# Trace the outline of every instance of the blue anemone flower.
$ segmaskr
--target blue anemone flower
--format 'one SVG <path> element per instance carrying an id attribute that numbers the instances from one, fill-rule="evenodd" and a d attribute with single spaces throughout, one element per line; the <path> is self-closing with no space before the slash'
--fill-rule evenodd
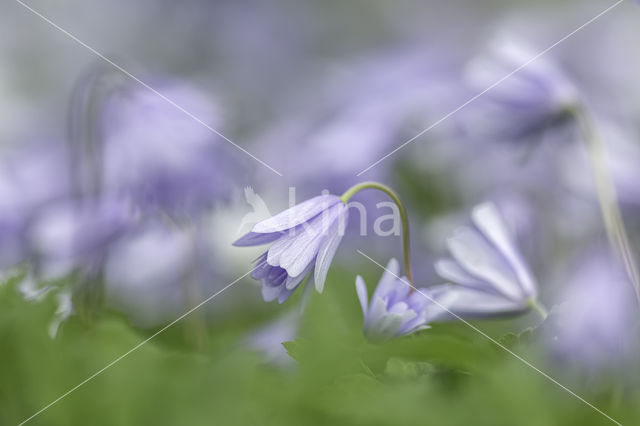
<path id="1" fill-rule="evenodd" d="M 448 292 L 423 288 L 411 293 L 412 287 L 405 277 L 398 277 L 399 265 L 396 259 L 391 259 L 388 264 L 369 303 L 368 295 L 365 283 L 361 276 L 356 277 L 356 288 L 364 316 L 364 335 L 372 341 L 380 341 L 409 334 L 429 328 L 429 323 L 446 314 L 449 306 L 455 296 Z"/>
<path id="2" fill-rule="evenodd" d="M 455 295 L 455 300 L 449 308 L 455 315 L 474 317 L 480 317 L 523 312 L 529 309 L 537 300 L 537 284 L 520 254 L 502 217 L 494 203 L 487 202 L 475 207 L 471 215 L 473 226 L 459 228 L 447 241 L 451 258 L 439 260 L 435 266 L 437 273 L 446 280 L 454 284 L 434 287 L 439 291 L 446 292 Z"/>
<path id="3" fill-rule="evenodd" d="M 294 291 L 313 270 L 316 291 L 322 292 L 329 267 L 342 238 L 348 217 L 347 205 L 336 195 L 327 195 L 318 196 L 301 203 L 255 225 L 252 230 L 234 242 L 234 246 L 255 246 L 269 243 L 273 243 L 271 247 L 257 259 L 251 277 L 262 281 L 262 293 L 266 302 L 277 299 L 280 304 L 288 299 Z"/>
<path id="4" fill-rule="evenodd" d="M 580 102 L 577 90 L 569 79 L 555 63 L 544 58 L 537 57 L 534 50 L 525 44 L 503 38 L 497 38 L 491 45 L 488 52 L 472 60 L 467 69 L 466 80 L 471 89 L 482 94 L 470 109 L 468 115 L 470 131 L 476 136 L 482 136 L 489 140 L 525 140 L 544 134 L 545 130 L 565 124 L 571 115 L 571 111 Z"/>

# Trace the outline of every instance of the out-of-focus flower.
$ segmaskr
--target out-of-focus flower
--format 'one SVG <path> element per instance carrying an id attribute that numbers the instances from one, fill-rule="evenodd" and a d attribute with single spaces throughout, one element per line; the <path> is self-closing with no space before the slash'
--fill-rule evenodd
<path id="1" fill-rule="evenodd" d="M 284 365 L 291 363 L 293 360 L 288 354 L 282 343 L 294 340 L 298 331 L 298 323 L 299 315 L 296 313 L 289 313 L 261 327 L 249 335 L 245 341 L 248 346 L 262 353 L 269 362 Z"/>
<path id="2" fill-rule="evenodd" d="M 488 316 L 521 312 L 528 309 L 537 296 L 536 283 L 527 266 L 521 256 L 501 215 L 493 203 L 485 203 L 474 207 L 471 216 L 473 226 L 459 228 L 446 242 L 452 258 L 439 260 L 435 265 L 437 273 L 443 278 L 456 285 L 437 286 L 439 290 L 448 292 L 456 296 L 449 310 L 459 316 Z"/>
<path id="3" fill-rule="evenodd" d="M 374 341 L 379 341 L 410 334 L 420 330 L 429 328 L 428 323 L 437 319 L 447 312 L 448 307 L 454 299 L 454 295 L 422 288 L 413 292 L 405 277 L 398 278 L 399 265 L 396 259 L 391 259 L 388 264 L 369 303 L 367 288 L 362 277 L 357 275 L 356 282 L 356 289 L 363 313 L 364 319 L 364 332 L 366 337 Z"/>
<path id="4" fill-rule="evenodd" d="M 202 285 L 198 272 L 198 246 L 195 237 L 196 230 L 166 224 L 159 221 L 150 221 L 137 227 L 110 247 L 106 256 L 104 270 L 105 289 L 109 303 L 126 312 L 140 325 L 147 326 L 154 325 L 170 316 L 179 314 L 192 302 L 198 302 L 207 295 L 193 294 L 194 301 L 188 300 L 191 293 L 199 290 L 194 287 Z"/>
<path id="5" fill-rule="evenodd" d="M 25 260 L 29 255 L 29 249 L 26 236 L 30 222 L 39 210 L 51 202 L 65 197 L 69 192 L 68 175 L 65 167 L 67 163 L 65 156 L 59 149 L 60 145 L 52 144 L 30 146 L 11 153 L 8 158 L 4 160 L 0 166 L 0 268 L 4 268 Z"/>
<path id="6" fill-rule="evenodd" d="M 313 269 L 316 291 L 322 292 L 329 267 L 343 235 L 348 216 L 347 205 L 336 195 L 320 195 L 299 204 L 255 225 L 250 232 L 234 242 L 234 246 L 251 246 L 274 243 L 269 249 L 256 260 L 256 265 L 252 273 L 252 277 L 262 282 L 262 295 L 267 302 L 276 299 L 282 304 Z"/>
<path id="7" fill-rule="evenodd" d="M 440 117 L 451 107 L 447 104 L 455 101 L 449 89 L 454 83 L 451 73 L 450 59 L 444 53 L 426 49 L 421 44 L 420 49 L 384 53 L 349 64 L 337 64 L 325 73 L 330 76 L 320 83 L 321 91 L 316 87 L 305 92 L 308 87 L 295 91 L 295 97 L 283 120 L 259 135 L 260 143 L 257 148 L 261 157 L 276 165 L 296 186 L 318 191 L 335 186 L 348 186 L 357 182 L 356 173 L 369 166 Z M 388 159 L 367 172 L 367 179 L 384 181 L 395 159 Z M 286 152 L 295 153 L 296 161 L 289 161 Z M 273 149 L 276 145 L 282 148 Z"/>
<path id="8" fill-rule="evenodd" d="M 100 266 L 109 245 L 123 235 L 137 220 L 128 203 L 113 199 L 106 198 L 92 201 L 66 201 L 53 204 L 42 210 L 33 221 L 28 233 L 30 245 L 39 264 L 40 273 L 49 278 L 57 278 L 70 272 L 74 267 L 82 267 L 89 270 Z"/>
<path id="9" fill-rule="evenodd" d="M 157 207 L 164 210 L 184 212 L 208 206 L 217 201 L 228 196 L 233 168 L 231 153 L 225 152 L 220 137 L 166 100 L 145 88 L 128 86 L 113 94 L 104 106 L 103 129 L 104 137 L 102 149 L 103 186 L 105 192 L 131 198 L 137 204 L 143 207 Z M 215 127 L 219 126 L 219 111 L 208 99 L 190 88 L 173 84 L 158 87 L 164 95 L 207 124 Z"/>
<path id="10" fill-rule="evenodd" d="M 564 122 L 570 115 L 570 111 L 579 101 L 577 90 L 559 68 L 545 58 L 538 57 L 534 60 L 536 53 L 523 44 L 504 38 L 497 38 L 490 47 L 489 52 L 471 61 L 467 69 L 466 79 L 471 89 L 478 93 L 485 91 L 470 107 L 466 116 L 465 126 L 474 137 L 483 137 L 508 141 L 528 138 Z"/>
<path id="11" fill-rule="evenodd" d="M 610 253 L 598 250 L 582 258 L 575 269 L 566 280 L 567 286 L 559 298 L 565 302 L 554 309 L 551 324 L 547 329 L 551 339 L 550 343 L 555 353 L 564 359 L 579 360 L 588 365 L 615 364 L 612 360 L 619 360 L 630 347 L 635 335 L 634 324 L 637 310 L 634 300 L 634 295 L 623 267 L 615 261 Z"/>

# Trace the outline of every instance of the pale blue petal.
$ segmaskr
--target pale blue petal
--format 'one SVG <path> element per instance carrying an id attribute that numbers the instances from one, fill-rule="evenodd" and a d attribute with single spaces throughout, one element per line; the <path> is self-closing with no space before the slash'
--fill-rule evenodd
<path id="1" fill-rule="evenodd" d="M 398 261 L 393 257 L 388 263 L 376 289 L 373 294 L 373 298 L 379 297 L 384 299 L 388 299 L 390 293 L 394 292 L 397 287 L 397 282 L 399 275 L 399 266 Z"/>
<path id="2" fill-rule="evenodd" d="M 527 310 L 527 304 L 515 302 L 499 295 L 494 295 L 460 286 L 447 286 L 446 291 L 455 296 L 449 306 L 449 310 L 457 315 L 464 317 L 482 317 L 493 316 L 497 314 L 505 315 L 510 314 L 519 313 Z"/>
<path id="3" fill-rule="evenodd" d="M 280 259 L 282 255 L 294 242 L 296 237 L 292 234 L 287 234 L 281 238 L 274 243 L 268 250 L 267 259 L 266 259 L 268 264 L 274 266 L 280 266 Z"/>
<path id="4" fill-rule="evenodd" d="M 517 283 L 517 279 L 510 267 L 502 257 L 497 253 L 495 248 L 476 231 L 465 227 L 457 230 L 453 236 L 447 240 L 448 248 L 455 260 L 471 274 L 486 281 L 495 287 L 495 289 L 507 297 L 513 300 L 523 300 L 525 296 Z"/>
<path id="5" fill-rule="evenodd" d="M 278 297 L 278 303 L 281 304 L 289 298 L 292 294 L 294 290 L 288 290 L 283 286 L 280 294 Z"/>
<path id="6" fill-rule="evenodd" d="M 259 233 L 270 233 L 283 231 L 294 228 L 299 225 L 313 218 L 336 203 L 341 202 L 340 198 L 334 195 L 320 195 L 299 204 L 257 224 L 252 228 L 252 232 Z"/>
<path id="7" fill-rule="evenodd" d="M 529 272 L 520 254 L 515 246 L 504 222 L 496 206 L 492 203 L 484 203 L 474 208 L 472 212 L 472 219 L 475 225 L 496 247 L 501 253 L 510 263 L 525 293 L 529 297 L 535 297 L 536 293 L 536 285 L 532 276 Z"/>
<path id="8" fill-rule="evenodd" d="M 314 275 L 316 290 L 320 293 L 322 293 L 329 268 L 342 238 L 341 230 L 345 229 L 348 215 L 348 210 L 344 207 L 329 232 L 329 236 L 325 239 L 319 249 L 316 261 L 315 276 Z"/>
<path id="9" fill-rule="evenodd" d="M 296 276 L 289 276 L 285 284 L 285 288 L 288 290 L 292 290 L 296 288 L 309 273 L 313 267 L 313 263 L 311 261 L 307 266 L 301 273 Z"/>
<path id="10" fill-rule="evenodd" d="M 390 313 L 382 317 L 375 329 L 369 329 L 370 335 L 374 338 L 385 339 L 393 337 L 397 335 L 403 323 L 403 314 Z"/>
<path id="11" fill-rule="evenodd" d="M 282 288 L 282 286 L 274 287 L 268 286 L 263 284 L 262 289 L 262 294 L 263 298 L 266 302 L 270 302 L 274 300 L 280 295 Z"/>
<path id="12" fill-rule="evenodd" d="M 336 208 L 332 208 L 319 215 L 301 229 L 296 234 L 292 239 L 292 243 L 286 247 L 280 256 L 279 261 L 280 266 L 286 269 L 290 275 L 295 276 L 299 274 L 303 270 L 314 260 L 323 241 L 327 236 L 330 227 L 336 220 L 340 207 Z"/>
<path id="13" fill-rule="evenodd" d="M 466 272 L 459 264 L 459 263 L 452 259 L 441 259 L 435 262 L 435 269 L 439 276 L 451 282 L 469 287 L 483 290 L 491 292 L 495 292 L 495 289 L 486 282 L 475 277 Z"/>
<path id="14" fill-rule="evenodd" d="M 372 301 L 365 320 L 365 328 L 374 327 L 382 318 L 386 313 L 386 304 L 383 299 L 377 297 L 373 297 Z"/>

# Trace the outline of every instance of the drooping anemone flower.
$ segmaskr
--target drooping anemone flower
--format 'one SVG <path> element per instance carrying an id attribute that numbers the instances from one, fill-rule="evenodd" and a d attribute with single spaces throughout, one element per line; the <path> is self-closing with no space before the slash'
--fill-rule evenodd
<path id="1" fill-rule="evenodd" d="M 548 129 L 565 122 L 571 110 L 579 102 L 577 90 L 561 70 L 552 61 L 536 56 L 537 52 L 526 45 L 501 37 L 494 40 L 487 52 L 471 61 L 466 71 L 466 80 L 470 89 L 482 95 L 470 106 L 465 124 L 476 137 L 483 136 L 487 138 L 511 141 L 525 139 L 542 133 Z"/>
<path id="2" fill-rule="evenodd" d="M 412 288 L 405 277 L 398 277 L 399 265 L 396 259 L 391 259 L 388 264 L 370 301 L 365 283 L 361 276 L 356 277 L 356 289 L 363 313 L 364 319 L 364 335 L 372 341 L 379 341 L 410 334 L 430 327 L 429 323 L 444 315 L 455 296 L 447 292 L 434 291 L 424 288 L 411 292 Z"/>
<path id="3" fill-rule="evenodd" d="M 316 291 L 322 292 L 329 267 L 343 235 L 348 216 L 347 205 L 336 195 L 321 195 L 301 203 L 255 225 L 252 230 L 234 242 L 234 246 L 254 246 L 273 243 L 271 247 L 257 259 L 251 277 L 262 281 L 262 293 L 266 302 L 277 299 L 279 303 L 283 303 L 313 270 Z"/>
<path id="4" fill-rule="evenodd" d="M 536 300 L 537 294 L 537 285 L 513 240 L 507 226 L 495 205 L 488 202 L 475 207 L 471 213 L 472 226 L 461 227 L 446 241 L 451 257 L 437 261 L 435 267 L 438 274 L 452 284 L 434 287 L 439 291 L 446 292 L 456 296 L 449 309 L 454 314 L 467 317 L 480 317 L 523 312 L 532 307 L 538 307 Z"/>

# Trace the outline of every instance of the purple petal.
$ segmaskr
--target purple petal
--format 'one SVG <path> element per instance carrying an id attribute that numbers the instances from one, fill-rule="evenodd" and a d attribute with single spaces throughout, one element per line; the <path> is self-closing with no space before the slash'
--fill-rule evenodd
<path id="1" fill-rule="evenodd" d="M 282 234 L 278 232 L 268 233 L 264 233 L 248 232 L 248 233 L 236 240 L 232 245 L 238 247 L 243 247 L 261 245 L 270 243 L 276 240 L 282 236 Z"/>
<path id="2" fill-rule="evenodd" d="M 266 302 L 270 302 L 276 299 L 280 295 L 282 287 L 272 287 L 264 285 L 262 287 L 262 292 L 263 298 Z"/>

